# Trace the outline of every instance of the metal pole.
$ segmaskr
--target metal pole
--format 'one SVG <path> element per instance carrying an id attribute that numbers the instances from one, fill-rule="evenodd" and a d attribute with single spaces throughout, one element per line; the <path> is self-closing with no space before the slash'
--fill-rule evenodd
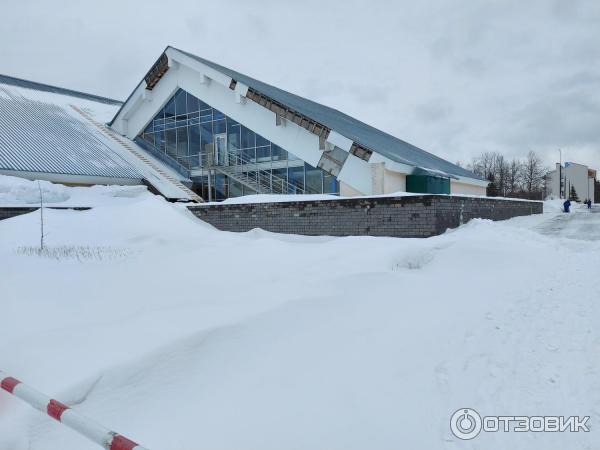
<path id="1" fill-rule="evenodd" d="M 20 381 L 0 371 L 0 388 L 22 400 L 41 412 L 46 414 L 61 423 L 86 437 L 98 445 L 108 450 L 147 450 L 145 448 L 117 433 L 113 432 L 92 420 L 84 416 L 62 403 L 55 400 L 24 384 Z"/>
<path id="2" fill-rule="evenodd" d="M 562 185 L 562 151 L 563 150 L 559 149 L 559 198 L 562 199 L 563 197 L 562 190 L 563 192 Z"/>

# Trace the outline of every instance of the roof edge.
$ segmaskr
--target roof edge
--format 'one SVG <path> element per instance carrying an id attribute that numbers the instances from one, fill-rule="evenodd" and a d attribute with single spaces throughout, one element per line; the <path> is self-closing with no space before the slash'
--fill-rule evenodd
<path id="1" fill-rule="evenodd" d="M 0 83 L 30 89 L 64 95 L 75 97 L 107 104 L 118 105 L 122 105 L 123 101 L 97 95 L 69 89 L 19 78 L 6 75 L 0 74 Z"/>

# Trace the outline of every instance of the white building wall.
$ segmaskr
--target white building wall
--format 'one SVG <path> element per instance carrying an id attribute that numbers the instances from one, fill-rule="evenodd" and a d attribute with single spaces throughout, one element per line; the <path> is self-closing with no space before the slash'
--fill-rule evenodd
<path id="1" fill-rule="evenodd" d="M 406 192 L 406 174 L 393 171 L 385 169 L 384 174 L 384 192 L 387 193 L 402 192 Z"/>
<path id="2" fill-rule="evenodd" d="M 343 182 L 340 182 L 340 196 L 345 197 L 351 197 L 362 196 L 365 195 L 350 186 Z"/>
<path id="3" fill-rule="evenodd" d="M 486 187 L 484 186 L 469 184 L 455 180 L 451 180 L 451 184 L 450 189 L 451 194 L 469 195 L 480 196 L 486 196 Z"/>
<path id="4" fill-rule="evenodd" d="M 581 201 L 590 198 L 594 199 L 593 180 L 590 184 L 590 179 L 588 175 L 589 171 L 588 167 L 580 164 L 572 163 L 566 163 L 563 169 L 563 174 L 565 186 L 565 191 L 566 195 L 570 194 L 571 186 L 574 186 L 578 196 Z"/>

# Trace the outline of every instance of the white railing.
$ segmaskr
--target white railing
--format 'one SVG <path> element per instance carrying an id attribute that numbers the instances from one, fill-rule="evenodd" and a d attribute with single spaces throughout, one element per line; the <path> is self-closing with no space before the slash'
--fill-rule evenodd
<path id="1" fill-rule="evenodd" d="M 271 170 L 261 168 L 261 164 L 250 158 L 243 155 L 243 150 L 235 150 L 227 149 L 226 151 L 222 151 L 217 154 L 213 151 L 200 154 L 200 167 L 217 170 L 249 187 L 260 194 L 268 193 L 279 194 L 296 194 L 321 193 L 310 189 L 305 186 L 299 186 L 271 173 Z"/>

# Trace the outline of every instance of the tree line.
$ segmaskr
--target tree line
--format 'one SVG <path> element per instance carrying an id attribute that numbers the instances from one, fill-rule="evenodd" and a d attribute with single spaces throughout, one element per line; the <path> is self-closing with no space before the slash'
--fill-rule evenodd
<path id="1" fill-rule="evenodd" d="M 466 168 L 489 181 L 487 196 L 496 196 L 533 199 L 541 200 L 545 197 L 548 169 L 534 151 L 530 151 L 525 158 L 518 158 L 508 159 L 498 152 L 485 152 L 478 156 L 473 158 Z"/>

